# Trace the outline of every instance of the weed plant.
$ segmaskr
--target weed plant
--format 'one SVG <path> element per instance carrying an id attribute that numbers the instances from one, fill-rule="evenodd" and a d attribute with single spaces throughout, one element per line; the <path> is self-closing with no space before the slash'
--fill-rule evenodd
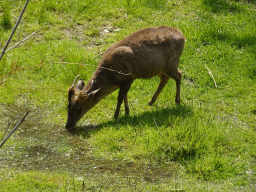
<path id="1" fill-rule="evenodd" d="M 3 5 L 2 8 L 3 12 L 2 10 L 1 22 L 0 24 L 1 28 L 3 28 L 5 30 L 11 29 L 12 26 L 10 13 L 8 8 L 6 7 L 8 6 Z"/>
<path id="2" fill-rule="evenodd" d="M 0 188 L 4 191 L 168 191 L 179 189 L 187 191 L 256 191 L 256 111 L 256 71 L 255 58 L 256 42 L 255 1 L 220 0 L 216 1 L 208 0 L 193 1 L 163 0 L 116 0 L 112 1 L 104 0 L 85 1 L 73 0 L 31 1 L 12 40 L 10 47 L 35 31 L 37 33 L 14 49 L 6 53 L 0 63 L 0 136 L 4 138 L 29 108 L 32 112 L 28 118 L 0 150 Z M 179 66 L 182 76 L 181 94 L 182 104 L 178 106 L 174 105 L 175 91 L 175 83 L 171 78 L 153 106 L 147 106 L 160 81 L 157 77 L 148 80 L 138 79 L 134 81 L 128 95 L 131 115 L 127 116 L 122 108 L 119 120 L 113 120 L 118 92 L 113 93 L 104 99 L 80 120 L 75 134 L 66 133 L 64 126 L 67 116 L 67 91 L 76 75 L 80 74 L 85 81 L 89 80 L 106 49 L 126 36 L 139 29 L 162 25 L 173 26 L 181 30 L 186 38 L 186 42 Z M 18 17 L 23 7 L 24 1 L 8 1 L 4 4 L 8 9 L 0 9 L 0 17 L 11 22 L 10 15 Z M 1 19 L 0 40 L 3 46 L 10 34 Z"/>

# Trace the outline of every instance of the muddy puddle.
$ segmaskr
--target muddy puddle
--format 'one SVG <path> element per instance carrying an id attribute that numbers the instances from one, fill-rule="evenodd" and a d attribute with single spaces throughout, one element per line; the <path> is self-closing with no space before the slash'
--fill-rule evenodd
<path id="1" fill-rule="evenodd" d="M 121 162 L 116 160 L 112 161 L 98 158 L 94 155 L 96 149 L 91 146 L 89 142 L 85 131 L 84 135 L 78 134 L 71 134 L 64 129 L 64 125 L 52 125 L 44 121 L 44 116 L 47 111 L 40 109 L 40 112 L 32 114 L 39 109 L 33 109 L 31 112 L 32 115 L 27 118 L 13 135 L 0 150 L 0 168 L 9 170 L 28 171 L 32 170 L 58 172 L 68 173 L 80 177 L 85 177 L 101 178 L 101 176 L 107 173 L 115 177 L 130 178 L 138 179 L 142 181 L 155 183 L 162 182 L 160 183 L 166 182 L 171 178 L 177 176 L 177 168 L 174 168 L 173 165 L 165 165 L 164 168 L 158 167 L 154 165 L 138 165 L 132 162 Z M 0 127 L 1 138 L 5 130 L 9 133 L 9 132 L 27 111 L 26 107 L 19 106 L 0 105 L 1 122 Z M 88 126 L 84 128 L 88 131 L 95 128 L 95 126 Z"/>

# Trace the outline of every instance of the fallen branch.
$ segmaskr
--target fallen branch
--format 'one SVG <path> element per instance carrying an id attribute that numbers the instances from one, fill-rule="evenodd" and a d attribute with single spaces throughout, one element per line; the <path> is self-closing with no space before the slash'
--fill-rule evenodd
<path id="1" fill-rule="evenodd" d="M 217 85 L 213 75 L 208 67 L 205 65 L 205 66 L 207 69 L 209 73 L 209 74 L 212 78 L 214 82 L 216 89 L 217 87 Z"/>
<path id="2" fill-rule="evenodd" d="M 10 36 L 7 41 L 5 46 L 2 51 L 2 54 L 0 56 L 0 62 L 2 58 L 5 53 L 6 50 L 12 38 L 12 37 L 14 34 L 20 22 L 22 17 L 29 2 L 29 0 L 27 0 L 25 5 L 19 17 L 19 18 L 16 23 L 14 28 L 13 29 L 13 30 Z"/>
<path id="3" fill-rule="evenodd" d="M 9 134 L 3 141 L 0 145 L 0 149 L 4 144 L 10 137 L 21 124 L 23 122 L 30 111 L 31 110 L 28 110 L 21 120 L 19 122 L 13 129 Z"/>

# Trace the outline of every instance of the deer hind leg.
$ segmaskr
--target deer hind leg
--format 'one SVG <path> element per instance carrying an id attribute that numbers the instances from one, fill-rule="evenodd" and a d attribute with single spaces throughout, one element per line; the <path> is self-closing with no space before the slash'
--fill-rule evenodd
<path id="1" fill-rule="evenodd" d="M 176 84 L 176 96 L 175 100 L 176 104 L 180 104 L 181 101 L 180 96 L 180 92 L 181 80 L 181 76 L 182 76 L 180 71 L 178 69 L 179 59 L 175 59 L 171 61 L 170 67 L 167 71 L 169 72 L 167 74 L 173 79 L 175 80 Z"/>
<path id="2" fill-rule="evenodd" d="M 129 107 L 128 103 L 127 94 L 129 90 L 132 83 L 133 82 L 126 82 L 120 85 L 120 89 L 118 97 L 118 101 L 114 117 L 115 118 L 117 119 L 119 115 L 120 111 L 120 108 L 123 101 L 124 101 L 125 105 L 125 110 L 126 114 L 129 114 Z"/>
<path id="3" fill-rule="evenodd" d="M 161 78 L 160 83 L 157 89 L 152 98 L 149 102 L 148 104 L 151 105 L 154 103 L 164 87 L 168 81 L 169 80 L 169 76 L 167 75 L 168 74 L 162 73 L 160 77 Z"/>
<path id="4" fill-rule="evenodd" d="M 182 76 L 180 71 L 178 69 L 177 72 L 175 76 L 173 77 L 172 77 L 176 82 L 176 96 L 175 100 L 176 104 L 180 104 L 181 99 L 180 98 L 180 92 L 181 80 L 181 76 Z"/>

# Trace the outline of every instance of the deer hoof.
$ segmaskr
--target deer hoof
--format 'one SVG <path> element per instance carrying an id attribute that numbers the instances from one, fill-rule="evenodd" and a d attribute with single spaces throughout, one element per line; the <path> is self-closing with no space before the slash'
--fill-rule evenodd
<path id="1" fill-rule="evenodd" d="M 175 101 L 177 105 L 179 105 L 181 101 L 180 99 L 176 99 Z"/>

